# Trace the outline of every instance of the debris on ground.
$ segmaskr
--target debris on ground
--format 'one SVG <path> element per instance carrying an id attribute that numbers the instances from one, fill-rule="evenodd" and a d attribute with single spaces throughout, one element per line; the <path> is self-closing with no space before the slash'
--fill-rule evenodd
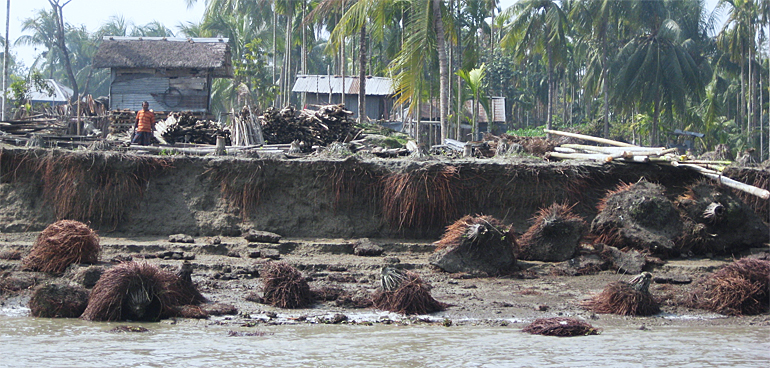
<path id="1" fill-rule="evenodd" d="M 656 314 L 660 312 L 659 302 L 653 297 L 649 291 L 649 285 L 652 279 L 652 275 L 648 272 L 644 272 L 628 282 L 619 281 L 611 283 L 605 287 L 602 292 L 588 300 L 583 302 L 582 306 L 596 313 L 605 314 L 614 314 L 630 316 L 648 316 Z"/>
<path id="2" fill-rule="evenodd" d="M 596 335 L 600 334 L 600 329 L 595 328 L 588 323 L 574 318 L 560 317 L 555 317 L 551 318 L 543 318 L 537 319 L 532 323 L 525 327 L 522 331 L 527 333 L 550 336 L 566 337 Z"/>

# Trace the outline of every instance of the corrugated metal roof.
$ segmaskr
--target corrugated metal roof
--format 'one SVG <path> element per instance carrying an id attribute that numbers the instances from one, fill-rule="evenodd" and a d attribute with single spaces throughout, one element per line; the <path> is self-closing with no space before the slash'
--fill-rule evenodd
<path id="1" fill-rule="evenodd" d="M 68 102 L 72 96 L 74 91 L 70 88 L 61 84 L 53 79 L 45 79 L 45 81 L 53 91 L 53 95 L 49 95 L 47 91 L 42 91 L 36 87 L 35 87 L 28 93 L 29 101 L 52 102 L 57 103 L 64 102 Z"/>
<path id="2" fill-rule="evenodd" d="M 342 91 L 342 76 L 312 75 L 298 75 L 291 92 L 325 93 L 340 94 Z M 382 77 L 366 77 L 366 95 L 390 95 L 394 93 L 392 81 L 390 78 Z M 345 94 L 357 94 L 360 88 L 359 81 L 357 76 L 347 76 L 344 78 L 345 84 Z"/>

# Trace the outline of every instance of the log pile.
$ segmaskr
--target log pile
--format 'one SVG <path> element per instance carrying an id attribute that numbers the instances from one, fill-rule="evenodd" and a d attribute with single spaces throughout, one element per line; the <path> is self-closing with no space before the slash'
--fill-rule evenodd
<path id="1" fill-rule="evenodd" d="M 218 136 L 224 136 L 229 146 L 230 132 L 228 128 L 224 127 L 218 122 L 207 120 L 201 120 L 193 114 L 185 112 L 183 113 L 171 113 L 163 122 L 159 122 L 156 126 L 156 136 L 160 135 L 166 143 L 171 144 L 178 142 L 183 143 L 193 143 L 215 145 Z"/>
<path id="2" fill-rule="evenodd" d="M 655 163 L 694 170 L 702 175 L 729 187 L 754 195 L 765 200 L 770 199 L 770 191 L 736 181 L 722 175 L 720 171 L 733 162 L 727 161 L 713 161 L 691 160 L 684 156 L 677 155 L 677 148 L 667 149 L 663 147 L 642 147 L 627 143 L 579 134 L 545 129 L 546 133 L 576 138 L 603 144 L 610 145 L 610 147 L 604 147 L 575 144 L 564 144 L 547 153 L 545 159 L 573 159 L 597 161 L 607 163 L 615 161 L 620 162 Z"/>
<path id="3" fill-rule="evenodd" d="M 268 144 L 285 144 L 297 140 L 305 143 L 306 148 L 316 145 L 326 146 L 334 142 L 343 142 L 351 139 L 355 136 L 354 121 L 350 117 L 353 113 L 345 109 L 343 104 L 322 106 L 318 111 L 302 110 L 298 114 L 294 107 L 290 106 L 280 110 L 272 108 L 267 110 L 263 115 L 259 117 L 265 140 Z"/>
<path id="4" fill-rule="evenodd" d="M 265 143 L 261 128 L 261 124 L 258 124 L 254 115 L 248 107 L 244 107 L 237 116 L 233 110 L 232 115 L 232 146 L 243 146 L 262 145 Z"/>

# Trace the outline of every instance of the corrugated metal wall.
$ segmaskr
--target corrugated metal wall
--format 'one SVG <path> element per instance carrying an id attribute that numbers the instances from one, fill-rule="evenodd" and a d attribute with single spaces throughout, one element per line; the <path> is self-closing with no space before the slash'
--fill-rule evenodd
<path id="1" fill-rule="evenodd" d="M 170 77 L 159 72 L 155 73 L 145 71 L 137 73 L 126 73 L 118 71 L 113 73 L 113 80 L 110 90 L 110 109 L 115 110 L 126 109 L 139 110 L 143 101 L 149 101 L 151 109 L 158 111 L 183 111 L 204 112 L 208 111 L 209 86 L 205 77 L 197 76 L 178 76 Z"/>

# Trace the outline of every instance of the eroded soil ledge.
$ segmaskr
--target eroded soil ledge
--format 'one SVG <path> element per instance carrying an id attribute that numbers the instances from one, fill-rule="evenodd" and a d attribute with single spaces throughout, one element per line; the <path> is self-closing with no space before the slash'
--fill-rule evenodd
<path id="1" fill-rule="evenodd" d="M 209 300 L 236 305 L 241 314 L 225 323 L 241 324 L 297 320 L 316 321 L 337 313 L 356 315 L 367 311 L 323 300 L 310 309 L 280 310 L 245 299 L 261 289 L 260 271 L 264 264 L 279 259 L 295 266 L 308 277 L 313 288 L 338 287 L 353 295 L 370 295 L 378 286 L 379 267 L 392 262 L 419 273 L 431 285 L 434 298 L 451 305 L 446 312 L 436 314 L 459 323 L 509 324 L 514 321 L 530 322 L 535 318 L 566 315 L 597 319 L 596 325 L 627 324 L 663 325 L 672 323 L 741 324 L 768 324 L 768 314 L 753 317 L 727 318 L 665 302 L 690 290 L 691 284 L 655 283 L 651 293 L 662 298 L 665 317 L 630 318 L 595 315 L 579 307 L 581 301 L 600 291 L 607 283 L 632 278 L 609 269 L 584 276 L 563 276 L 555 263 L 519 261 L 521 273 L 504 277 L 472 278 L 462 274 L 450 274 L 433 269 L 427 261 L 445 226 L 466 214 L 492 215 L 522 233 L 537 210 L 555 203 L 576 204 L 575 211 L 590 222 L 596 215 L 596 202 L 621 182 L 633 183 L 642 178 L 665 186 L 668 196 L 675 197 L 688 185 L 700 180 L 697 174 L 671 167 L 654 165 L 546 163 L 536 159 L 496 160 L 401 160 L 308 158 L 288 159 L 271 157 L 211 158 L 148 156 L 92 152 L 78 153 L 10 148 L 0 150 L 0 250 L 28 254 L 38 232 L 59 218 L 73 218 L 87 223 L 100 234 L 103 250 L 99 267 L 130 258 L 177 269 L 185 257 L 193 263 L 193 280 Z M 730 255 L 720 258 L 680 258 L 648 263 L 647 269 L 658 275 L 694 280 L 733 260 Z M 43 273 L 19 272 L 19 260 L 0 260 L 4 278 L 27 278 L 26 288 L 57 278 Z M 252 229 L 274 232 L 285 237 L 277 244 L 247 242 L 241 235 Z M 353 255 L 355 241 L 367 237 L 385 250 L 380 256 L 366 257 Z M 2 301 L 7 306 L 25 306 L 29 295 L 23 292 Z M 179 233 L 193 235 L 194 244 L 169 243 L 168 236 Z M 62 277 L 69 278 L 84 266 L 75 265 Z M 767 253 L 767 245 L 746 253 Z M 698 315 L 700 319 L 678 318 L 683 315 Z"/>

